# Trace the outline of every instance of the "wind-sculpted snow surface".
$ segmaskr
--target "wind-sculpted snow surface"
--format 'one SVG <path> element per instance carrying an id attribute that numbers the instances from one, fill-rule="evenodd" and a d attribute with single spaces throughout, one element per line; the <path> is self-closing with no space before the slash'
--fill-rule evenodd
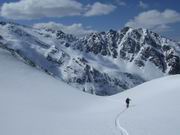
<path id="1" fill-rule="evenodd" d="M 162 37 L 150 31 L 143 29 L 134 29 L 126 27 L 120 31 L 111 30 L 107 32 L 93 33 L 80 38 L 49 27 L 40 29 L 24 26 L 12 23 L 0 22 L 0 47 L 9 51 L 14 55 L 26 63 L 37 68 L 41 69 L 47 73 L 85 92 L 98 95 L 112 95 L 138 85 L 146 81 L 166 75 L 171 74 L 176 74 L 180 73 L 180 53 L 179 44 L 171 40 Z"/>

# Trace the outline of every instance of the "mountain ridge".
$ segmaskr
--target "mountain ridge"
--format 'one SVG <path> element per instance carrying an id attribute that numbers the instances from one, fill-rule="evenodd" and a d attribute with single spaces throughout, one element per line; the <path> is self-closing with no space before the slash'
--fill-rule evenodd
<path id="1" fill-rule="evenodd" d="M 112 95 L 138 85 L 146 81 L 170 74 L 180 74 L 180 44 L 172 40 L 163 37 L 155 33 L 145 29 L 134 29 L 127 27 L 119 31 L 111 30 L 107 32 L 98 32 L 89 34 L 82 37 L 77 37 L 71 34 L 67 34 L 59 30 L 44 29 L 23 26 L 15 23 L 0 22 L 0 47 L 9 51 L 14 55 L 28 64 L 37 68 L 41 69 L 51 75 L 85 92 L 98 95 Z"/>

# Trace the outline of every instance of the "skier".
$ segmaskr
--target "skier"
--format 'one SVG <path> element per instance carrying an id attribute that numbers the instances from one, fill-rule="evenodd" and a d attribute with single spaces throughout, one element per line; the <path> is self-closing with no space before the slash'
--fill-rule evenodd
<path id="1" fill-rule="evenodd" d="M 129 108 L 129 106 L 131 99 L 130 98 L 126 98 L 126 102 L 125 100 L 126 104 L 126 107 Z"/>

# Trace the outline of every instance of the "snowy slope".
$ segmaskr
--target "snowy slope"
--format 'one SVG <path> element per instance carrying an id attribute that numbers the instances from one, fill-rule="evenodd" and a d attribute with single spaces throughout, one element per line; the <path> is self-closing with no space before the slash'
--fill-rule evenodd
<path id="1" fill-rule="evenodd" d="M 7 50 L 12 54 L 24 62 L 34 67 L 38 68 L 66 83 L 82 91 L 93 94 L 103 96 L 115 94 L 134 87 L 147 81 L 172 74 L 180 74 L 180 44 L 177 42 L 163 37 L 153 32 L 146 29 L 134 29 L 126 27 L 118 31 L 110 30 L 106 32 L 96 32 L 80 37 L 65 33 L 59 29 L 44 24 L 43 27 L 34 28 L 13 23 L 0 22 L 0 48 Z"/>
<path id="2" fill-rule="evenodd" d="M 133 74 L 120 70 L 113 60 L 110 60 L 106 57 L 100 56 L 102 55 L 97 56 L 91 53 L 82 52 L 69 46 L 80 43 L 78 39 L 74 35 L 66 34 L 60 30 L 44 29 L 39 30 L 34 28 L 11 23 L 0 22 L 0 47 L 7 50 L 20 59 L 24 62 L 30 65 L 42 70 L 51 75 L 56 77 L 65 82 L 85 92 L 94 94 L 99 95 L 110 95 L 115 94 L 124 90 L 135 86 L 144 82 L 143 78 L 135 74 Z"/>
<path id="3" fill-rule="evenodd" d="M 180 116 L 179 118 L 180 110 L 180 76 L 178 75 L 176 76 L 171 76 L 155 80 L 141 85 L 115 96 L 111 97 L 115 100 L 123 99 L 124 100 L 127 96 L 131 98 L 132 99 L 132 103 L 129 109 L 128 110 L 123 108 L 121 108 L 121 110 L 117 118 L 117 128 L 121 130 L 122 132 L 122 129 L 127 132 L 128 132 L 129 135 L 179 135 L 180 133 Z M 122 107 L 124 103 L 121 103 Z M 125 133 L 124 131 L 125 135 L 128 135 Z"/>
<path id="4" fill-rule="evenodd" d="M 24 64 L 16 59 L 7 52 L 1 49 L 0 50 L 0 60 L 1 64 L 0 69 L 0 135 L 7 135 L 72 135 L 131 135 L 180 135 L 180 116 L 179 118 L 180 110 L 180 75 L 172 76 L 148 82 L 134 88 L 111 97 L 99 97 L 83 93 L 41 72 Z M 125 109 L 124 99 L 129 96 L 132 100 L 132 103 L 129 109 Z"/>
<path id="5" fill-rule="evenodd" d="M 111 133 L 111 129 L 107 128 L 112 124 L 110 119 L 105 119 L 106 115 L 102 115 L 103 113 L 108 111 L 107 109 L 99 108 L 99 104 L 100 106 L 104 106 L 104 101 L 102 98 L 98 97 L 88 94 L 83 93 L 47 75 L 42 72 L 28 66 L 17 60 L 11 56 L 7 52 L 0 50 L 0 60 L 1 64 L 0 69 L 0 135 L 57 135 L 61 134 L 66 135 L 92 135 L 105 134 L 107 135 Z M 98 107 L 96 107 L 97 103 Z"/>

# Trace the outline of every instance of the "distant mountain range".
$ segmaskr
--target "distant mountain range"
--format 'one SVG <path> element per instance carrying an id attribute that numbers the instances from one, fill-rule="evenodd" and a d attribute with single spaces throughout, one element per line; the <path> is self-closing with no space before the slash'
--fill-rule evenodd
<path id="1" fill-rule="evenodd" d="M 146 81 L 172 74 L 180 74 L 180 43 L 166 38 L 146 29 L 138 28 L 140 29 L 134 29 L 126 27 L 119 31 L 110 30 L 107 32 L 98 32 L 89 34 L 81 37 L 77 37 L 74 35 L 64 33 L 63 31 L 57 30 L 47 25 L 42 27 L 36 28 L 25 26 L 13 23 L 0 22 L 0 48 L 6 49 L 13 55 L 24 62 L 39 69 L 44 71 L 60 80 L 65 82 L 72 86 L 89 93 L 103 96 L 106 95 L 111 95 L 128 89 L 138 85 Z"/>

